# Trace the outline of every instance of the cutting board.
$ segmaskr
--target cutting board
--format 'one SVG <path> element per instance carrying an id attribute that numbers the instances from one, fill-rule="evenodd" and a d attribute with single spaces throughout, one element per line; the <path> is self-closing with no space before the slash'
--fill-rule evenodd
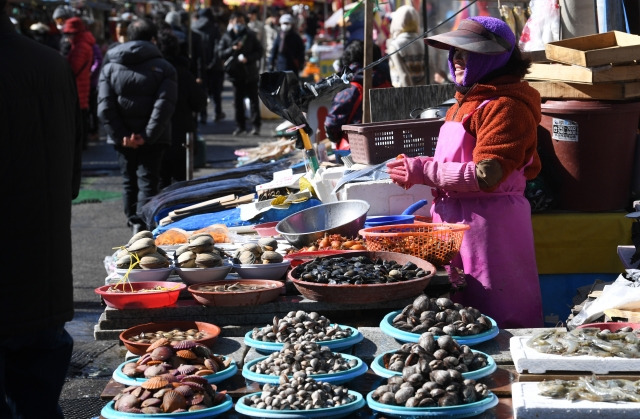
<path id="1" fill-rule="evenodd" d="M 626 402 L 615 403 L 601 402 L 593 402 L 585 400 L 571 401 L 564 399 L 555 399 L 538 395 L 537 382 L 512 383 L 512 404 L 515 419 L 529 419 L 533 418 L 556 419 L 578 418 L 583 419 L 602 419 L 606 418 L 625 419 L 637 419 L 640 414 L 640 403 Z"/>
<path id="2" fill-rule="evenodd" d="M 583 355 L 579 356 L 566 356 L 541 353 L 525 344 L 532 336 L 515 336 L 510 339 L 510 350 L 514 365 L 517 371 L 521 373 L 525 371 L 531 374 L 538 374 L 545 373 L 549 371 L 574 371 L 599 374 L 607 374 L 611 372 L 623 372 L 640 371 L 640 359 L 632 359 L 617 357 L 610 357 L 606 358 L 600 357 Z M 640 410 L 640 405 L 635 406 Z"/>

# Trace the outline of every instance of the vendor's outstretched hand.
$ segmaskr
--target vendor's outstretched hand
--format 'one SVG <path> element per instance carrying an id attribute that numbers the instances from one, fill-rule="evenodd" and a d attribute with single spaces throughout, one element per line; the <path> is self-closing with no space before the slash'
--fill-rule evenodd
<path id="1" fill-rule="evenodd" d="M 405 189 L 408 189 L 416 184 L 424 184 L 424 166 L 426 162 L 433 160 L 433 157 L 420 157 L 410 158 L 401 153 L 397 159 L 391 162 L 387 163 L 388 172 L 392 181 Z"/>

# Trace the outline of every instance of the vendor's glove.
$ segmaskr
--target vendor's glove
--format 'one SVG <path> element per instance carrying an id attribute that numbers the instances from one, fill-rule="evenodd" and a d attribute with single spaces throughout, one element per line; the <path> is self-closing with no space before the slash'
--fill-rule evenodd
<path id="1" fill-rule="evenodd" d="M 476 174 L 476 165 L 472 162 L 461 163 L 455 162 L 439 162 L 431 160 L 424 164 L 424 179 L 422 183 L 434 187 L 448 191 L 463 192 L 475 192 L 480 190 Z"/>
<path id="2" fill-rule="evenodd" d="M 428 162 L 434 159 L 431 157 L 423 156 L 412 158 L 401 155 L 399 158 L 391 162 L 387 163 L 387 169 L 391 179 L 395 183 L 406 189 L 408 189 L 416 184 L 424 184 L 424 165 Z"/>

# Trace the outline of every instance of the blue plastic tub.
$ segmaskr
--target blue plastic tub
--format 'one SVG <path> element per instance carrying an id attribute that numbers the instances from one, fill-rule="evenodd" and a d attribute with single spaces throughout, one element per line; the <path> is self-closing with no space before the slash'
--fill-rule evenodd
<path id="1" fill-rule="evenodd" d="M 384 404 L 375 401 L 371 396 L 373 392 L 369 392 L 366 398 L 368 406 L 373 410 L 382 413 L 386 416 L 397 418 L 417 418 L 422 417 L 445 418 L 449 419 L 454 418 L 464 418 L 478 415 L 496 406 L 499 402 L 497 397 L 492 393 L 487 397 L 477 402 L 461 405 L 442 407 L 409 408 Z"/>
<path id="2" fill-rule="evenodd" d="M 241 397 L 237 402 L 234 409 L 239 413 L 252 417 L 278 419 L 304 419 L 308 418 L 333 419 L 344 417 L 362 408 L 365 404 L 365 400 L 361 394 L 349 389 L 349 394 L 356 396 L 356 400 L 354 402 L 341 406 L 329 408 L 316 409 L 300 411 L 292 410 L 281 410 L 283 411 L 259 409 L 250 407 L 245 404 L 244 400 L 255 395 L 259 396 L 261 392 L 251 394 Z"/>
<path id="3" fill-rule="evenodd" d="M 343 349 L 349 348 L 362 341 L 364 337 L 360 331 L 350 326 L 340 325 L 341 328 L 346 329 L 352 329 L 352 335 L 347 338 L 315 342 L 321 345 L 329 347 L 334 352 L 338 352 Z M 284 344 L 279 342 L 273 342 L 259 341 L 251 338 L 252 331 L 250 331 L 245 334 L 245 344 L 254 348 L 260 353 L 270 354 L 268 353 L 279 351 L 283 348 Z"/>
<path id="4" fill-rule="evenodd" d="M 216 406 L 209 408 L 191 412 L 171 413 L 147 414 L 131 413 L 119 412 L 114 409 L 115 402 L 113 401 L 109 402 L 101 411 L 101 416 L 106 419 L 119 419 L 160 418 L 195 419 L 204 418 L 212 418 L 230 410 L 233 406 L 232 398 L 227 394 L 224 402 Z"/>

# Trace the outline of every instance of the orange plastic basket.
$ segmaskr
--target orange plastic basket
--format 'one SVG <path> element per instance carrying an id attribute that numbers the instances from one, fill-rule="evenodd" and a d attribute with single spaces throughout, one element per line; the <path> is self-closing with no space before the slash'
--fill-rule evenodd
<path id="1" fill-rule="evenodd" d="M 448 264 L 454 256 L 459 253 L 465 230 L 470 229 L 469 225 L 463 224 L 435 223 L 417 223 L 413 224 L 402 224 L 365 228 L 358 232 L 363 237 L 368 251 L 390 251 L 413 255 L 423 259 L 437 266 L 442 266 Z"/>

